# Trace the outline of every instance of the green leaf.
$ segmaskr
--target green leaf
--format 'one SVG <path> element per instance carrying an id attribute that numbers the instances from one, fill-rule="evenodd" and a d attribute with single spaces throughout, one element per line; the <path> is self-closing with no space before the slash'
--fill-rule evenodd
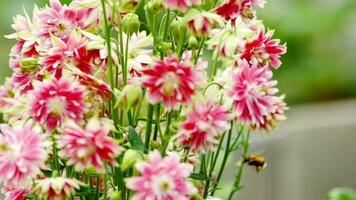
<path id="1" fill-rule="evenodd" d="M 353 190 L 349 188 L 335 188 L 330 191 L 325 199 L 326 200 L 356 200 L 356 191 Z"/>
<path id="2" fill-rule="evenodd" d="M 144 149 L 144 144 L 141 138 L 133 127 L 129 126 L 131 127 L 128 127 L 128 138 L 132 148 L 133 149 L 141 151 L 145 150 Z"/>

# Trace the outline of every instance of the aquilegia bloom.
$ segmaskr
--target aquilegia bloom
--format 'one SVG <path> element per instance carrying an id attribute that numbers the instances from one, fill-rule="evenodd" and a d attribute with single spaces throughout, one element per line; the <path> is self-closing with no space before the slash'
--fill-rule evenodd
<path id="1" fill-rule="evenodd" d="M 35 194 L 39 196 L 40 198 L 48 200 L 66 200 L 70 198 L 76 189 L 79 189 L 81 185 L 83 185 L 81 182 L 75 179 L 71 179 L 62 177 L 54 177 L 52 178 L 47 178 L 38 180 L 35 182 L 34 193 Z"/>
<path id="2" fill-rule="evenodd" d="M 143 74 L 142 86 L 148 89 L 147 97 L 149 102 L 153 104 L 157 103 L 162 101 L 166 107 L 169 110 L 174 108 L 181 104 L 188 103 L 198 88 L 202 80 L 199 71 L 188 65 L 184 63 L 179 62 L 177 58 L 171 57 L 161 61 L 156 61 L 152 68 L 153 69 L 147 69 L 143 71 L 144 75 Z"/>
<path id="3" fill-rule="evenodd" d="M 147 162 L 137 163 L 136 168 L 140 173 L 140 176 L 127 179 L 127 187 L 133 190 L 135 193 L 133 197 L 134 200 L 152 199 L 155 200 L 189 200 L 189 195 L 192 195 L 195 191 L 195 187 L 189 182 L 188 178 L 193 169 L 191 165 L 184 163 L 180 163 L 180 159 L 178 156 L 174 155 L 162 158 L 159 152 L 156 151 L 149 154 L 149 159 Z"/>
<path id="4" fill-rule="evenodd" d="M 85 89 L 73 81 L 63 78 L 59 80 L 55 79 L 36 86 L 33 95 L 31 103 L 31 115 L 36 121 L 42 125 L 45 125 L 49 132 L 63 123 L 65 119 L 72 119 L 78 121 L 82 119 L 86 106 L 84 101 Z"/>
<path id="5" fill-rule="evenodd" d="M 220 133 L 221 134 L 229 128 L 229 115 L 226 109 L 222 106 L 216 106 L 209 102 L 197 102 L 193 108 L 187 112 L 187 119 L 183 122 L 181 126 L 182 128 L 178 134 L 178 140 L 181 145 L 190 148 L 194 151 L 207 150 L 211 148 L 215 144 L 219 142 Z"/>
<path id="6" fill-rule="evenodd" d="M 31 123 L 26 123 L 23 127 L 19 126 L 13 127 L 13 128 L 9 126 L 4 124 L 0 126 L 2 134 L 0 134 L 0 180 L 11 183 L 15 185 L 19 185 L 27 181 L 28 181 L 36 175 L 40 173 L 40 167 L 46 159 L 46 155 L 45 147 L 44 138 L 37 129 L 33 129 Z"/>
<path id="7" fill-rule="evenodd" d="M 75 165 L 75 169 L 78 171 L 81 171 L 87 168 L 92 167 L 99 171 L 104 171 L 104 162 L 111 164 L 116 164 L 115 158 L 118 154 L 120 149 L 118 145 L 107 135 L 113 129 L 113 125 L 108 121 L 100 121 L 96 118 L 91 118 L 84 129 L 82 128 L 72 121 L 71 121 L 64 125 L 63 134 L 59 136 L 58 142 L 61 149 L 60 154 L 61 156 L 69 158 L 68 163 L 70 165 Z"/>

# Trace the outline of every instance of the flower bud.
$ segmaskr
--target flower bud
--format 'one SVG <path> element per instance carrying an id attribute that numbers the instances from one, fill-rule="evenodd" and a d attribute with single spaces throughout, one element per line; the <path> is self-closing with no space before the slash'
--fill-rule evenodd
<path id="1" fill-rule="evenodd" d="M 38 62 L 36 58 L 35 58 L 29 57 L 31 58 L 25 58 L 20 61 L 20 65 L 22 70 L 26 72 L 31 71 L 34 69 L 38 66 Z"/>
<path id="2" fill-rule="evenodd" d="M 125 15 L 123 19 L 122 20 L 122 26 L 123 30 L 126 34 L 130 35 L 139 31 L 140 25 L 140 21 L 138 15 L 132 13 L 128 13 L 130 14 Z"/>
<path id="3" fill-rule="evenodd" d="M 198 43 L 198 39 L 197 41 L 196 37 L 192 36 L 190 36 L 188 43 L 189 48 L 192 49 L 197 49 L 199 44 Z"/>
<path id="4" fill-rule="evenodd" d="M 161 50 L 166 52 L 166 50 L 167 52 L 170 48 L 171 50 L 172 44 L 168 42 L 162 42 L 164 41 L 160 42 L 159 47 Z"/>
<path id="5" fill-rule="evenodd" d="M 145 10 L 149 11 L 155 14 L 158 14 L 159 13 L 164 9 L 163 2 L 162 0 L 151 0 L 149 1 L 148 1 L 145 7 Z"/>
<path id="6" fill-rule="evenodd" d="M 121 200 L 122 199 L 121 196 L 121 192 L 119 191 L 115 191 L 111 194 L 110 199 L 111 200 Z"/>
<path id="7" fill-rule="evenodd" d="M 176 18 L 172 21 L 170 26 L 172 31 L 172 34 L 175 40 L 178 41 L 186 34 L 183 33 L 185 33 L 187 29 L 186 28 L 186 24 L 184 22 L 182 17 L 178 17 Z"/>
<path id="8" fill-rule="evenodd" d="M 91 167 L 89 169 L 88 167 L 85 171 L 85 174 L 93 177 L 96 177 L 100 176 L 100 173 L 95 170 L 95 168 Z"/>
<path id="9" fill-rule="evenodd" d="M 129 149 L 124 153 L 123 160 L 121 166 L 122 171 L 125 171 L 134 165 L 138 159 L 142 158 L 141 157 L 140 153 L 135 150 L 131 149 Z"/>
<path id="10" fill-rule="evenodd" d="M 118 94 L 119 93 L 115 92 L 118 96 L 117 101 L 117 105 L 118 107 L 127 109 L 127 110 L 138 105 L 142 98 L 142 88 L 136 85 L 126 85 L 122 91 Z"/>

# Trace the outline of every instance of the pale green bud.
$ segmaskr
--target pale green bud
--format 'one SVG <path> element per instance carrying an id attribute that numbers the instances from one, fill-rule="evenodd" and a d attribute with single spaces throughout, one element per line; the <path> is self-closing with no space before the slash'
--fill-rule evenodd
<path id="1" fill-rule="evenodd" d="M 197 37 L 191 36 L 190 37 L 188 42 L 189 48 L 193 49 L 197 49 L 199 44 L 197 39 L 195 38 Z"/>
<path id="2" fill-rule="evenodd" d="M 135 164 L 137 160 L 138 160 L 142 158 L 141 154 L 137 151 L 132 149 L 128 149 L 124 154 L 123 159 L 121 166 L 122 171 L 126 171 L 127 170 Z"/>
<path id="3" fill-rule="evenodd" d="M 117 106 L 121 108 L 130 109 L 133 107 L 137 106 L 140 101 L 141 101 L 142 97 L 142 90 L 140 86 L 134 85 L 126 85 L 122 91 L 119 94 L 117 98 Z M 118 94 L 117 92 L 114 93 Z"/>
<path id="4" fill-rule="evenodd" d="M 22 70 L 25 71 L 31 71 L 37 67 L 38 65 L 38 60 L 35 58 L 29 57 L 31 58 L 25 58 L 20 61 L 20 65 Z"/>
<path id="5" fill-rule="evenodd" d="M 138 15 L 132 13 L 128 13 L 130 14 L 125 15 L 123 19 L 122 20 L 122 26 L 123 30 L 126 34 L 130 35 L 139 31 L 140 25 L 140 21 Z"/>
<path id="6" fill-rule="evenodd" d="M 175 40 L 175 41 L 179 41 L 181 38 L 182 36 L 183 38 L 187 31 L 186 25 L 182 17 L 176 17 L 171 23 L 170 27 L 172 31 L 172 34 Z"/>
<path id="7" fill-rule="evenodd" d="M 148 1 L 145 7 L 145 11 L 146 10 L 155 14 L 157 14 L 164 10 L 163 1 L 161 0 L 152 0 Z"/>
<path id="8" fill-rule="evenodd" d="M 122 199 L 121 196 L 121 192 L 119 191 L 114 191 L 110 197 L 110 200 L 121 200 Z"/>

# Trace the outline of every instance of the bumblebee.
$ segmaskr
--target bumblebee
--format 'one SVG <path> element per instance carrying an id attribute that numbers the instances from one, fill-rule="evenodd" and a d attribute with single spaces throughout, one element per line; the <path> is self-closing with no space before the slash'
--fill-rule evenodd
<path id="1" fill-rule="evenodd" d="M 263 170 L 266 166 L 267 164 L 264 157 L 260 155 L 250 155 L 244 159 L 244 163 L 246 163 L 250 166 L 252 166 L 256 168 L 256 172 L 258 173 Z"/>

